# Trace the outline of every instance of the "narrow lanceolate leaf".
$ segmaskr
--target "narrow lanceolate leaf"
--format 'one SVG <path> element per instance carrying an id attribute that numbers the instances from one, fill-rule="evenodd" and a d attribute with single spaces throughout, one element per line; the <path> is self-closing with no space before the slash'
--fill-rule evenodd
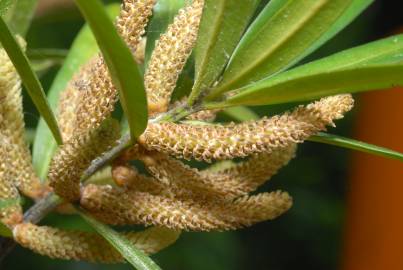
<path id="1" fill-rule="evenodd" d="M 246 0 L 242 1 L 234 0 L 206 0 L 200 28 L 200 32 L 197 43 L 196 50 L 196 74 L 195 84 L 189 101 L 190 103 L 199 96 L 200 93 L 212 86 L 219 76 L 227 63 L 231 55 L 249 22 L 260 0 Z"/>
<path id="2" fill-rule="evenodd" d="M 12 3 L 12 0 L 0 0 L 0 16 L 3 16 L 9 9 Z"/>
<path id="3" fill-rule="evenodd" d="M 0 235 L 4 237 L 11 237 L 13 236 L 12 232 L 7 226 L 0 222 Z"/>
<path id="4" fill-rule="evenodd" d="M 348 24 L 370 4 L 373 0 L 276 0 L 272 0 L 261 13 L 249 28 L 236 49 L 224 74 L 222 81 L 212 93 L 214 95 L 242 86 L 269 76 L 281 71 L 297 62 L 327 41 Z"/>
<path id="5" fill-rule="evenodd" d="M 259 117 L 256 113 L 247 107 L 242 106 L 239 106 L 235 107 L 231 107 L 224 110 L 223 113 L 228 116 L 236 120 L 241 122 L 246 121 L 253 120 L 257 120 Z"/>
<path id="6" fill-rule="evenodd" d="M 117 32 L 112 22 L 108 17 L 100 1 L 98 0 L 75 0 L 78 6 L 92 29 L 107 65 L 114 84 L 119 91 L 121 103 L 129 124 L 132 139 L 134 140 L 143 133 L 147 125 L 148 117 L 146 95 L 140 72 L 130 50 L 126 45 Z"/>
<path id="7" fill-rule="evenodd" d="M 126 238 L 107 226 L 101 223 L 92 217 L 88 214 L 80 210 L 80 215 L 102 236 L 115 248 L 121 253 L 124 258 L 138 270 L 159 270 L 160 268 L 157 264 L 150 259 L 146 254 L 138 249 Z"/>
<path id="8" fill-rule="evenodd" d="M 9 56 L 21 78 L 22 81 L 40 114 L 44 118 L 52 133 L 56 141 L 60 144 L 62 141 L 55 116 L 52 111 L 46 98 L 46 96 L 40 83 L 30 65 L 28 59 L 11 32 L 2 18 L 0 18 L 0 40 L 4 48 Z"/>
<path id="9" fill-rule="evenodd" d="M 68 83 L 76 72 L 79 70 L 79 67 L 86 63 L 89 59 L 97 53 L 98 49 L 95 38 L 93 36 L 88 26 L 85 26 L 79 33 L 75 39 L 71 47 L 62 67 L 58 73 L 48 92 L 48 98 L 50 106 L 54 111 L 57 107 L 60 94 L 66 87 Z M 57 147 L 57 145 L 52 135 L 43 118 L 41 118 L 38 125 L 33 146 L 33 163 L 38 175 L 41 179 L 45 178 L 47 173 L 49 164 L 52 156 Z M 119 12 L 119 4 L 112 4 L 107 7 L 108 14 L 112 17 L 116 17 Z"/>
<path id="10" fill-rule="evenodd" d="M 36 6 L 39 0 L 12 0 L 13 3 L 8 13 L 7 12 L 6 20 L 9 25 L 11 30 L 16 34 L 23 36 L 25 36 L 28 30 L 35 12 Z M 3 2 L 8 0 L 2 0 Z"/>
<path id="11" fill-rule="evenodd" d="M 27 51 L 27 55 L 30 60 L 45 60 L 60 61 L 64 60 L 67 56 L 68 54 L 68 50 L 64 49 L 52 48 L 44 48 L 42 49 L 31 49 Z"/>
<path id="12" fill-rule="evenodd" d="M 194 83 L 194 53 L 192 53 L 188 58 L 186 64 L 183 69 L 177 80 L 175 88 L 173 91 L 171 98 L 171 102 L 173 102 L 177 101 L 186 96 L 190 94 L 192 88 Z"/>
<path id="13" fill-rule="evenodd" d="M 325 96 L 343 93 L 349 93 L 388 88 L 395 86 L 403 85 L 403 35 L 400 35 L 374 42 L 338 53 L 334 55 L 304 65 L 285 72 L 279 75 L 265 79 L 246 87 L 236 90 L 236 94 L 230 97 L 227 101 L 223 102 L 224 106 L 243 105 L 257 105 L 274 104 L 307 100 L 314 99 Z"/>
<path id="14" fill-rule="evenodd" d="M 153 51 L 155 47 L 155 43 L 158 39 L 166 30 L 169 24 L 172 23 L 175 16 L 178 12 L 180 8 L 184 7 L 185 0 L 163 0 L 161 1 L 157 1 L 153 9 L 153 15 L 147 28 L 147 36 L 145 56 L 145 67 L 147 67 Z"/>
<path id="15" fill-rule="evenodd" d="M 356 140 L 336 135 L 324 133 L 318 133 L 317 135 L 313 136 L 309 139 L 311 141 L 328 144 L 355 150 L 384 157 L 398 160 L 403 161 L 403 153 L 399 153 L 399 152 L 382 147 L 363 142 Z"/>

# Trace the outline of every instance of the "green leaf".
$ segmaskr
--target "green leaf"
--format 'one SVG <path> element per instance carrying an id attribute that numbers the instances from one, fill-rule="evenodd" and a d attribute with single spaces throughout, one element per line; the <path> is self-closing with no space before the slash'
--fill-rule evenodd
<path id="1" fill-rule="evenodd" d="M 33 142 L 35 137 L 36 131 L 35 129 L 31 128 L 25 128 L 25 139 L 26 141 L 30 146 Z"/>
<path id="2" fill-rule="evenodd" d="M 31 67 L 28 59 L 4 21 L 0 16 L 0 42 L 2 43 L 3 47 L 9 56 L 15 67 L 27 91 L 34 103 L 37 109 L 48 125 L 54 137 L 59 144 L 61 144 L 62 140 L 56 119 L 49 105 L 42 87 L 37 77 Z"/>
<path id="3" fill-rule="evenodd" d="M 48 99 L 52 109 L 56 110 L 60 94 L 66 87 L 68 83 L 79 68 L 98 52 L 98 47 L 95 39 L 87 24 L 79 33 L 75 39 L 61 69 L 59 71 L 48 92 Z M 57 145 L 43 119 L 41 118 L 38 125 L 33 147 L 33 164 L 40 178 L 45 179 L 50 161 L 57 147 Z M 107 7 L 108 14 L 112 18 L 117 16 L 120 8 L 118 4 L 112 4 Z"/>
<path id="4" fill-rule="evenodd" d="M 31 62 L 31 65 L 38 76 L 40 77 L 44 74 L 51 68 L 58 65 L 62 65 L 64 60 L 68 53 L 68 51 L 63 49 L 35 49 L 33 50 L 27 50 L 26 54 Z"/>
<path id="5" fill-rule="evenodd" d="M 27 55 L 30 60 L 49 60 L 60 61 L 64 60 L 67 56 L 69 52 L 68 50 L 55 48 L 46 48 L 42 49 L 31 49 L 27 50 Z"/>
<path id="6" fill-rule="evenodd" d="M 320 133 L 316 135 L 309 138 L 310 141 L 328 144 L 346 148 L 355 150 L 380 156 L 392 159 L 396 159 L 402 161 L 403 161 L 403 153 L 401 153 L 382 147 L 370 144 L 352 139 L 330 134 L 324 133 Z"/>
<path id="7" fill-rule="evenodd" d="M 20 204 L 20 199 L 18 198 L 10 198 L 6 199 L 1 199 L 0 202 L 0 210 L 11 206 Z M 12 237 L 12 233 L 10 229 L 4 224 L 0 222 L 0 236 L 8 237 Z"/>
<path id="8" fill-rule="evenodd" d="M 0 0 L 0 16 L 3 16 L 9 9 L 12 3 L 12 0 Z"/>
<path id="9" fill-rule="evenodd" d="M 129 241 L 123 236 L 118 233 L 109 227 L 101 223 L 83 211 L 79 211 L 81 217 L 86 221 L 102 236 L 118 251 L 119 251 L 124 258 L 132 265 L 139 270 L 160 270 L 160 267 L 154 262 L 144 253 L 138 249 Z"/>
<path id="10" fill-rule="evenodd" d="M 159 0 L 155 5 L 153 9 L 153 15 L 151 19 L 147 28 L 147 39 L 145 57 L 145 67 L 147 67 L 153 51 L 155 47 L 155 42 L 159 39 L 160 35 L 165 32 L 169 24 L 173 22 L 173 19 L 177 14 L 180 8 L 184 7 L 185 3 L 185 0 Z"/>
<path id="11" fill-rule="evenodd" d="M 61 61 L 55 61 L 48 59 L 50 60 L 35 60 L 31 61 L 31 65 L 33 69 L 39 78 L 40 78 L 44 75 L 53 67 L 59 65 L 63 64 L 62 63 Z"/>
<path id="12" fill-rule="evenodd" d="M 6 15 L 6 21 L 13 33 L 18 34 L 22 36 L 25 36 L 29 28 L 35 12 L 38 0 L 14 0 L 12 5 L 9 11 Z"/>
<path id="13" fill-rule="evenodd" d="M 293 65 L 326 42 L 347 25 L 365 9 L 373 0 L 271 0 L 249 28 L 236 49 L 224 74 L 221 82 L 211 94 L 215 97 L 223 92 L 240 87 L 277 73 Z"/>
<path id="14" fill-rule="evenodd" d="M 6 225 L 1 222 L 0 223 L 0 236 L 12 238 L 13 237 L 13 233 L 12 232 Z"/>
<path id="15" fill-rule="evenodd" d="M 147 126 L 148 121 L 147 100 L 142 77 L 139 69 L 134 59 L 130 50 L 118 34 L 113 24 L 107 15 L 100 0 L 74 0 L 83 14 L 91 28 L 95 36 L 108 68 L 115 86 L 119 91 L 121 104 L 129 123 L 131 138 L 133 140 L 137 139 L 143 132 Z"/>
<path id="16" fill-rule="evenodd" d="M 249 86 L 236 90 L 236 94 L 223 102 L 212 106 L 259 105 L 265 105 L 310 100 L 326 96 L 344 93 L 351 93 L 379 89 L 389 88 L 394 86 L 403 85 L 403 35 L 399 35 L 364 45 L 338 53 L 333 55 L 301 66 L 272 77 L 267 78 Z"/>
<path id="17" fill-rule="evenodd" d="M 205 91 L 213 85 L 221 74 L 246 28 L 258 5 L 261 0 L 206 0 L 198 37 L 195 53 L 195 84 L 188 101 L 190 104 L 198 98 L 201 92 Z"/>
<path id="18" fill-rule="evenodd" d="M 256 113 L 249 108 L 247 107 L 242 106 L 238 106 L 236 107 L 231 107 L 224 110 L 223 109 L 223 113 L 232 118 L 238 121 L 242 122 L 252 120 L 257 120 L 259 117 Z"/>
<path id="19" fill-rule="evenodd" d="M 20 203 L 20 198 L 10 198 L 6 199 L 0 199 L 0 209 L 1 209 L 15 205 L 21 204 Z"/>
<path id="20" fill-rule="evenodd" d="M 171 101 L 171 102 L 179 100 L 184 97 L 189 95 L 194 84 L 194 61 L 195 61 L 194 57 L 194 53 L 192 53 L 188 58 L 186 63 L 181 73 L 180 74 L 175 87 L 172 94 Z"/>

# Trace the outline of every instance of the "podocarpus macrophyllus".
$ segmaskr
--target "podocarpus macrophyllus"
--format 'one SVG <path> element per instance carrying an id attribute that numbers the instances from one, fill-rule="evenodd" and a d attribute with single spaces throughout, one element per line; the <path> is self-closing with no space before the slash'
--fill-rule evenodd
<path id="1" fill-rule="evenodd" d="M 111 167 L 107 167 L 106 181 L 89 180 L 81 183 L 82 174 L 90 165 L 92 161 L 100 157 L 117 143 L 119 128 L 111 115 L 118 97 L 105 61 L 99 54 L 78 71 L 60 98 L 58 112 L 60 128 L 64 142 L 54 156 L 44 185 L 36 177 L 30 164 L 30 155 L 23 137 L 23 121 L 19 78 L 3 50 L 0 54 L 0 94 L 4 96 L 1 103 L 0 134 L 2 159 L 0 168 L 1 188 L 0 197 L 17 201 L 0 213 L 1 220 L 13 229 L 14 239 L 23 246 L 53 258 L 71 259 L 110 263 L 122 261 L 122 257 L 102 238 L 90 233 L 64 230 L 22 222 L 22 211 L 18 204 L 18 188 L 21 192 L 34 198 L 42 197 L 50 188 L 67 202 L 76 204 L 103 222 L 115 225 L 141 224 L 157 226 L 138 233 L 129 232 L 123 234 L 139 248 L 149 253 L 154 253 L 174 242 L 182 230 L 208 231 L 237 229 L 263 221 L 273 219 L 287 211 L 292 206 L 292 199 L 288 193 L 280 191 L 251 194 L 291 160 L 295 155 L 297 145 L 333 123 L 353 107 L 353 98 L 348 94 L 327 97 L 276 116 L 235 124 L 174 122 L 158 121 L 160 115 L 184 103 L 171 101 L 171 97 L 179 76 L 196 42 L 204 4 L 203 0 L 194 0 L 180 11 L 166 31 L 157 42 L 144 76 L 144 83 L 147 94 L 150 120 L 147 128 L 134 145 L 118 154 Z M 117 30 L 134 55 L 139 57 L 142 36 L 156 0 L 125 0 L 116 24 Z M 185 116 L 189 119 L 211 120 L 217 111 L 195 111 Z M 217 163 L 203 170 L 198 170 L 187 165 L 180 159 L 196 160 Z M 150 175 L 142 174 L 129 164 L 131 160 L 140 160 Z M 220 163 L 236 158 L 245 158 L 242 162 Z"/>

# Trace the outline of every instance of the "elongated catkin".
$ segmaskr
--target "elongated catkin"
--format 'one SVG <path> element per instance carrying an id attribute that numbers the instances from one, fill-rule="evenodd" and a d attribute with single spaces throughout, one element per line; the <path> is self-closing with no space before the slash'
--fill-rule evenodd
<path id="1" fill-rule="evenodd" d="M 32 250 L 37 253 L 53 258 L 68 260 L 76 260 L 101 263 L 119 263 L 124 262 L 123 256 L 102 237 L 96 233 L 92 233 L 79 231 L 70 231 L 44 226 L 39 226 L 29 223 L 23 223 L 18 225 L 14 229 L 14 239 L 23 246 Z M 178 239 L 181 232 L 164 228 L 155 227 L 138 232 L 130 232 L 122 234 L 138 248 L 148 254 L 153 254 L 165 248 L 173 243 Z"/>

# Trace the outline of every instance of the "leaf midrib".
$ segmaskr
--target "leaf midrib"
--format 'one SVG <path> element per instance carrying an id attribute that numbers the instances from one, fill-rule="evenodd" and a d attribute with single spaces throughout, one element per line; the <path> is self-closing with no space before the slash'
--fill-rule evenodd
<path id="1" fill-rule="evenodd" d="M 224 84 L 218 87 L 221 89 L 226 89 L 228 85 L 232 85 L 236 81 L 255 68 L 265 61 L 268 56 L 279 48 L 285 43 L 293 37 L 296 32 L 301 29 L 313 18 L 317 11 L 323 8 L 331 2 L 326 0 L 318 4 L 308 15 L 309 16 L 304 16 L 301 20 L 295 23 L 293 28 L 290 29 L 292 30 L 287 32 L 289 33 L 283 37 L 285 38 L 279 40 L 276 45 L 271 47 L 271 50 L 265 52 L 262 57 L 258 58 L 256 61 L 250 62 L 251 64 L 236 76 L 230 77 L 233 79 L 228 81 Z M 275 13 L 272 18 L 265 23 L 261 30 L 257 32 L 255 36 L 259 36 L 259 35 L 266 27 L 269 23 L 281 14 L 283 10 L 290 5 L 292 1 L 282 7 L 279 11 Z M 343 12 L 340 12 L 339 16 L 335 20 L 335 22 L 342 16 Z M 316 40 L 320 39 L 321 35 L 319 35 Z M 326 30 L 322 31 L 326 33 Z M 235 52 L 233 55 L 235 56 Z"/>
<path id="2" fill-rule="evenodd" d="M 258 94 L 255 89 L 251 89 L 246 91 L 230 97 L 230 98 L 222 102 L 221 104 L 226 103 L 231 104 L 231 106 L 236 105 L 258 105 L 261 103 L 251 102 L 243 103 L 239 103 L 239 99 L 246 96 L 249 94 L 252 95 L 245 100 L 257 99 L 252 96 Z M 263 91 L 262 89 L 266 90 L 269 88 L 278 87 L 279 85 L 288 83 L 294 80 L 303 80 L 320 75 L 321 73 L 315 73 L 311 74 L 307 74 L 303 76 L 295 78 L 287 79 L 278 81 L 271 84 L 262 86 L 258 91 Z M 369 70 L 376 69 L 381 67 L 388 68 L 403 68 L 403 62 L 401 65 L 391 64 L 378 64 L 365 66 L 364 68 Z M 323 96 L 322 93 L 326 93 L 330 90 L 335 90 L 339 88 L 326 88 L 325 92 L 321 91 L 315 91 L 315 96 L 319 94 Z M 351 70 L 348 69 L 337 69 L 330 73 L 336 74 L 346 72 Z M 310 97 L 306 99 L 297 99 L 300 100 L 309 100 L 312 98 Z M 298 101 L 296 99 L 290 100 L 290 102 Z M 279 104 L 278 102 L 270 104 Z M 279 103 L 285 103 L 284 101 Z M 327 73 L 322 73 L 323 75 Z M 282 93 L 285 94 L 287 93 Z"/>
<path id="3" fill-rule="evenodd" d="M 350 67 L 375 60 L 382 57 L 383 56 L 391 54 L 394 52 L 398 52 L 403 50 L 403 48 L 401 47 L 391 47 L 391 49 L 386 51 L 382 51 L 382 53 L 377 54 L 376 50 L 373 55 L 368 55 L 368 57 L 362 58 L 358 60 L 346 62 L 345 64 L 332 68 L 324 72 L 331 72 L 338 71 L 342 69 Z M 294 74 L 291 78 L 289 76 L 287 79 L 283 79 L 284 74 L 294 72 L 292 73 L 297 73 L 296 72 L 295 70 L 290 70 L 283 74 L 279 75 L 278 80 L 277 78 L 273 78 L 274 83 L 270 85 L 272 86 L 275 85 L 279 83 L 283 83 L 286 81 L 292 80 L 296 78 L 302 78 L 308 77 L 317 74 L 319 64 L 318 63 L 316 69 L 311 69 L 310 72 L 306 73 L 302 76 L 298 76 L 298 77 Z M 241 88 L 234 90 L 235 91 L 242 91 L 241 89 L 250 87 L 253 85 L 248 85 Z M 301 70 L 303 67 L 306 68 L 306 66 L 300 66 Z M 309 65 L 309 62 L 308 64 L 305 65 Z M 320 61 L 322 60 L 317 60 Z"/>

